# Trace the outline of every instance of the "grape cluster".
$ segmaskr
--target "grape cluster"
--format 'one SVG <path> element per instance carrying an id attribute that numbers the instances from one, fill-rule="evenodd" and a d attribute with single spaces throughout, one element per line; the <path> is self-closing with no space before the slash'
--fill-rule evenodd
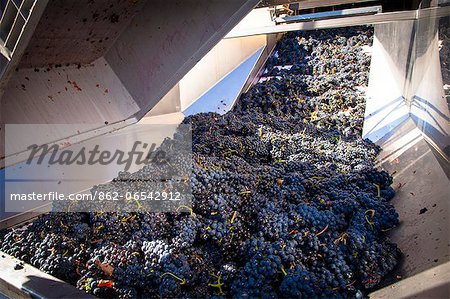
<path id="1" fill-rule="evenodd" d="M 442 70 L 442 77 L 444 85 L 450 85 L 450 57 L 449 59 L 450 51 L 450 31 L 449 22 L 448 18 L 443 17 L 439 19 L 439 46 L 440 62 Z"/>
<path id="2" fill-rule="evenodd" d="M 376 169 L 374 162 L 381 149 L 369 141 L 360 138 L 364 112 L 364 93 L 360 87 L 367 85 L 370 58 L 364 50 L 372 41 L 372 27 L 356 27 L 352 28 L 288 33 L 278 43 L 275 53 L 267 62 L 265 76 L 268 80 L 257 83 L 241 96 L 233 110 L 225 114 L 203 113 L 188 117 L 182 122 L 192 127 L 192 173 L 189 180 L 193 196 L 192 206 L 182 206 L 170 212 L 79 212 L 46 214 L 24 227 L 3 231 L 0 249 L 99 297 L 137 298 L 160 297 L 166 298 L 283 297 L 360 297 L 375 287 L 396 265 L 401 253 L 388 239 L 387 232 L 399 224 L 398 215 L 389 201 L 394 195 L 392 179 L 388 173 Z M 147 185 L 139 178 L 151 178 L 155 169 L 145 168 L 136 173 L 122 173 L 111 183 L 93 187 L 97 189 L 119 190 L 127 187 L 125 182 L 130 179 L 142 189 Z M 162 145 L 171 148 L 187 133 L 180 129 L 173 139 L 166 140 Z M 180 162 L 178 171 L 187 172 L 187 166 Z"/>
<path id="3" fill-rule="evenodd" d="M 305 32 L 301 34 L 297 32 L 287 33 L 276 46 L 274 55 L 269 58 L 264 75 L 268 80 L 257 84 L 245 94 L 237 104 L 235 109 L 242 111 L 253 111 L 280 116 L 292 115 L 299 121 L 311 123 L 320 128 L 336 128 L 346 136 L 361 135 L 365 105 L 365 98 L 364 89 L 368 83 L 368 74 L 370 66 L 370 56 L 366 52 L 372 43 L 373 29 L 369 28 L 354 27 L 348 28 Z"/>

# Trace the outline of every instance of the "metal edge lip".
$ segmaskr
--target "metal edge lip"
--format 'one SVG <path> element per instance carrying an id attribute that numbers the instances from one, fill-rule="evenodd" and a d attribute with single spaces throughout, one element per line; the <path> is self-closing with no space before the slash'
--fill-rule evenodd
<path id="1" fill-rule="evenodd" d="M 310 30 L 331 28 L 373 24 L 390 22 L 394 21 L 411 20 L 415 20 L 417 17 L 417 11 L 402 11 L 404 12 L 381 13 L 373 15 L 369 15 L 349 17 L 324 20 L 312 21 L 298 23 L 294 23 L 278 25 L 265 26 L 261 26 L 248 29 L 246 30 L 232 31 L 224 38 L 232 38 L 253 35 L 274 33 L 278 33 L 301 30 Z"/>
<path id="2" fill-rule="evenodd" d="M 224 38 L 232 38 L 255 35 L 287 32 L 301 30 L 310 30 L 343 27 L 384 23 L 409 20 L 416 20 L 429 17 L 444 17 L 450 15 L 450 9 L 447 7 L 434 7 L 424 9 L 398 12 L 380 13 L 372 15 L 367 15 L 339 18 L 304 22 L 275 25 L 275 23 L 270 26 L 260 26 L 244 30 L 231 31 Z"/>
<path id="3" fill-rule="evenodd" d="M 19 260 L 5 253 L 0 251 L 0 293 L 11 298 L 75 298 L 90 299 L 95 297 L 80 290 L 74 286 L 42 271 L 24 262 L 21 269 L 15 270 L 15 266 L 19 263 Z"/>
<path id="4" fill-rule="evenodd" d="M 382 6 L 372 6 L 370 7 L 356 8 L 340 10 L 315 13 L 305 14 L 293 16 L 280 17 L 274 20 L 277 24 L 284 23 L 300 21 L 310 21 L 323 19 L 330 18 L 338 18 L 346 16 L 350 17 L 351 16 L 380 13 L 382 12 Z"/>

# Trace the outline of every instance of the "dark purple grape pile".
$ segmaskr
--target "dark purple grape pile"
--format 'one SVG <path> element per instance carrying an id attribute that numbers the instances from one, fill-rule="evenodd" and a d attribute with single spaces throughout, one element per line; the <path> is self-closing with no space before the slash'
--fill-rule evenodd
<path id="1" fill-rule="evenodd" d="M 224 115 L 205 113 L 189 116 L 183 123 L 192 125 L 193 153 L 193 173 L 190 181 L 194 198 L 193 205 L 174 212 L 156 213 L 50 213 L 21 228 L 3 231 L 0 249 L 80 288 L 99 297 L 140 298 L 158 297 L 169 298 L 277 298 L 352 297 L 361 298 L 377 285 L 397 264 L 401 252 L 388 240 L 387 232 L 399 224 L 398 215 L 389 201 L 394 195 L 391 175 L 374 168 L 374 161 L 381 148 L 360 137 L 364 113 L 364 94 L 356 87 L 367 85 L 370 58 L 361 50 L 372 42 L 372 29 L 364 27 L 285 34 L 278 44 L 276 53 L 267 63 L 267 76 L 272 79 L 256 84 L 240 98 L 235 108 Z M 292 64 L 290 70 L 276 67 Z"/>
<path id="2" fill-rule="evenodd" d="M 299 121 L 310 123 L 319 128 L 329 129 L 336 128 L 346 136 L 361 136 L 364 118 L 365 100 L 365 93 L 364 89 L 368 84 L 368 77 L 371 59 L 366 50 L 372 45 L 373 29 L 369 28 L 352 27 L 350 28 L 304 32 L 300 34 L 296 32 L 287 33 L 278 43 L 275 49 L 275 54 L 269 58 L 263 76 L 267 79 L 273 79 L 256 85 L 247 92 L 237 104 L 236 110 L 243 111 L 253 111 L 270 114 L 276 116 L 293 116 Z"/>

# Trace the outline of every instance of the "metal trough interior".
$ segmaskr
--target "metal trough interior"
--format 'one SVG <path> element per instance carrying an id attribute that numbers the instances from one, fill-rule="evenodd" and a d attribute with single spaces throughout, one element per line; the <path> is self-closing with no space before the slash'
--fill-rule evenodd
<path id="1" fill-rule="evenodd" d="M 104 133 L 136 122 L 155 106 L 203 56 L 257 4 L 258 0 L 206 1 L 57 1 L 17 1 L 7 0 L 1 20 L 2 60 L 0 67 L 1 120 L 3 124 L 45 124 L 50 123 L 90 125 L 84 128 L 90 136 Z M 56 132 L 43 143 L 81 134 L 75 125 L 72 132 Z M 164 113 L 181 111 L 180 104 L 172 102 L 164 109 Z M 17 143 L 17 152 L 23 151 L 23 145 Z M 28 12 L 26 20 L 22 17 L 26 7 Z M 6 156 L 2 145 L 0 157 Z"/>

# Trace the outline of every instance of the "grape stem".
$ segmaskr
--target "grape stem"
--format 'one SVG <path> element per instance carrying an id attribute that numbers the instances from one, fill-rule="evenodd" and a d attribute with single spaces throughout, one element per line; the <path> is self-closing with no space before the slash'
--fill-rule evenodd
<path id="1" fill-rule="evenodd" d="M 376 185 L 378 197 L 382 197 L 381 196 L 380 186 L 378 184 L 374 184 L 375 187 Z"/>
<path id="2" fill-rule="evenodd" d="M 235 211 L 232 216 L 231 220 L 230 221 L 231 225 L 233 223 L 236 217 L 237 213 L 237 211 Z"/>
<path id="3" fill-rule="evenodd" d="M 224 284 L 225 283 L 221 282 L 221 277 L 220 275 L 218 276 L 211 274 L 213 277 L 217 278 L 217 282 L 214 284 L 209 284 L 209 286 L 218 288 L 219 290 L 219 295 L 225 295 L 225 294 L 222 289 L 222 287 Z"/>
<path id="4" fill-rule="evenodd" d="M 164 273 L 159 277 L 161 278 L 165 276 L 165 275 L 169 275 L 180 281 L 180 283 L 178 284 L 183 285 L 186 283 L 186 279 L 184 277 L 183 279 L 174 274 L 170 272 L 166 272 Z"/>
<path id="5" fill-rule="evenodd" d="M 367 210 L 365 212 L 365 218 L 368 224 L 372 226 L 373 224 L 374 226 L 374 222 L 369 220 L 368 215 L 366 214 L 370 213 L 371 214 L 370 216 L 373 220 L 373 218 L 375 214 L 375 210 L 371 209 Z"/>
<path id="6" fill-rule="evenodd" d="M 326 226 L 325 227 L 323 230 L 316 234 L 316 236 L 320 236 L 322 234 L 327 230 L 329 226 L 328 225 Z"/>
<path id="7" fill-rule="evenodd" d="M 192 215 L 194 214 L 193 209 L 185 205 L 181 205 L 176 209 L 177 213 L 181 208 L 184 208 L 190 211 L 191 216 Z"/>
<path id="8" fill-rule="evenodd" d="M 338 242 L 343 242 L 345 245 L 347 242 L 347 240 L 348 234 L 344 232 L 345 233 L 343 233 L 333 242 L 336 244 L 340 243 Z"/>

